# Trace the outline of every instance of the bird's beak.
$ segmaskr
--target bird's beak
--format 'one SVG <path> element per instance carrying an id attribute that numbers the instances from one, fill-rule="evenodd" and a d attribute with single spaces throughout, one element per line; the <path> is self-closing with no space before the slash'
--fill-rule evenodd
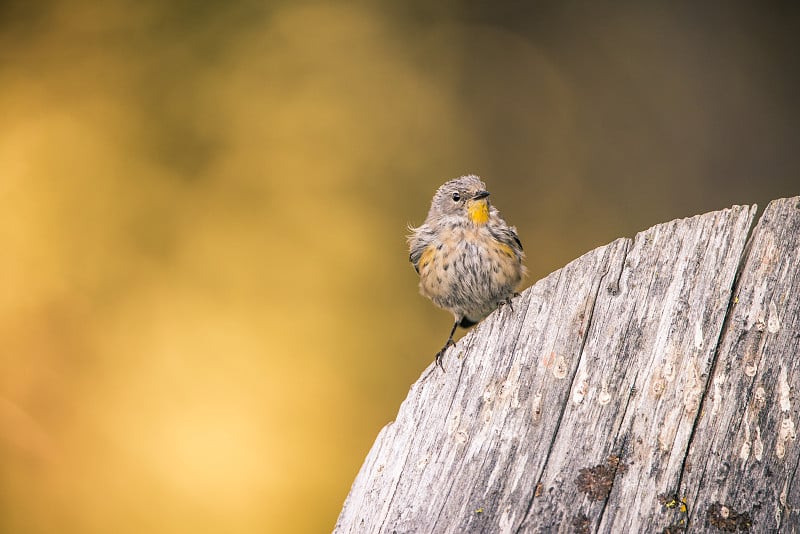
<path id="1" fill-rule="evenodd" d="M 479 200 L 487 197 L 491 194 L 487 191 L 483 190 L 476 192 L 473 197 L 473 200 Z"/>

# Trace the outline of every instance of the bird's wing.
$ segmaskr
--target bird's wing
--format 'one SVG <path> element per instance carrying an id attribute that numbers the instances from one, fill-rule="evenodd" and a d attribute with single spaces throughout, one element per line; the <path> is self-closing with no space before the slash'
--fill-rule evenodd
<path id="1" fill-rule="evenodd" d="M 433 240 L 433 233 L 430 228 L 424 225 L 416 228 L 410 227 L 412 233 L 408 236 L 409 250 L 409 261 L 411 262 L 417 273 L 419 273 L 419 263 L 425 251 L 432 242 Z"/>
<path id="2" fill-rule="evenodd" d="M 515 227 L 504 226 L 491 230 L 492 235 L 496 240 L 509 246 L 521 254 L 523 251 L 523 247 L 518 235 Z"/>

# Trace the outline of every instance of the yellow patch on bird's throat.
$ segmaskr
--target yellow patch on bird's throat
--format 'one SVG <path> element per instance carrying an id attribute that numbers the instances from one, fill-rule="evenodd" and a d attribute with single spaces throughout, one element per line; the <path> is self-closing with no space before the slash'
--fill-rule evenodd
<path id="1" fill-rule="evenodd" d="M 481 225 L 487 223 L 489 219 L 489 207 L 486 199 L 479 199 L 470 201 L 467 209 L 469 218 L 474 224 Z"/>

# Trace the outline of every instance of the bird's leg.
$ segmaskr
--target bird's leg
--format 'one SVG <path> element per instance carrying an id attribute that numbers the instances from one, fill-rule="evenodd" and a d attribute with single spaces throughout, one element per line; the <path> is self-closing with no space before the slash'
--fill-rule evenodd
<path id="1" fill-rule="evenodd" d="M 442 361 L 444 354 L 449 347 L 455 345 L 453 340 L 453 336 L 458 326 L 460 321 L 457 319 L 453 326 L 451 330 L 448 338 L 445 344 L 441 350 L 436 354 L 435 359 L 436 364 L 445 372 Z"/>

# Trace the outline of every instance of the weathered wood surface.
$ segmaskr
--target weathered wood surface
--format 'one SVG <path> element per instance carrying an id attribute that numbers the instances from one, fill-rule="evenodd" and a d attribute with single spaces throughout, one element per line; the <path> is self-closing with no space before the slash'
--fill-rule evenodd
<path id="1" fill-rule="evenodd" d="M 396 419 L 382 430 L 355 480 L 335 528 L 335 532 L 703 532 L 707 531 L 800 532 L 800 485 L 795 479 L 800 453 L 795 437 L 800 387 L 800 197 L 771 202 L 745 248 L 756 206 L 743 206 L 663 224 L 590 252 L 530 287 L 509 307 L 498 310 L 450 349 L 445 357 L 446 374 L 430 366 L 411 389 Z"/>

